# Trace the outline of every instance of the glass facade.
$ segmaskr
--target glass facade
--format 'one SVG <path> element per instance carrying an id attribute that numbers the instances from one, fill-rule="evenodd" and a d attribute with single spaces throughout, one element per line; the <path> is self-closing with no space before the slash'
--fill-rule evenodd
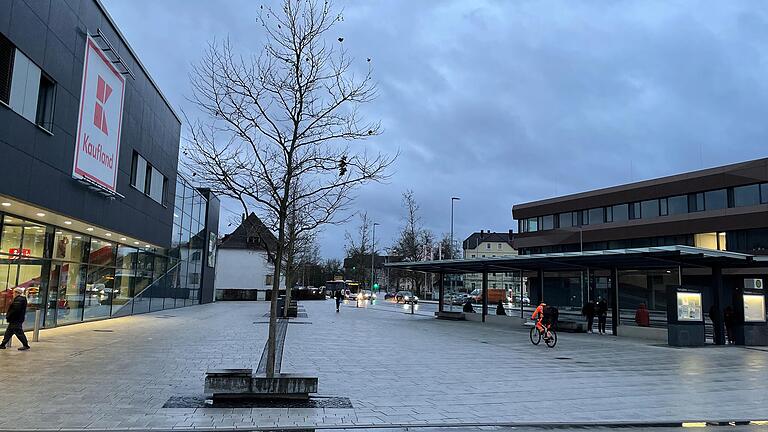
<path id="1" fill-rule="evenodd" d="M 36 310 L 41 310 L 43 327 L 48 328 L 67 324 L 199 304 L 207 199 L 187 182 L 179 178 L 175 200 L 173 238 L 170 250 L 153 248 L 148 245 L 131 245 L 21 218 L 11 214 L 0 214 L 0 330 L 6 326 L 4 317 L 15 287 L 24 288 L 29 303 L 24 327 L 33 328 Z"/>

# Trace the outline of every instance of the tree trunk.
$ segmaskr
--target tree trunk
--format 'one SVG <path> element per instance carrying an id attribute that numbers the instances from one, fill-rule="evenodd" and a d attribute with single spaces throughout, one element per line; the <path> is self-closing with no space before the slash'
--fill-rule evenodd
<path id="1" fill-rule="evenodd" d="M 286 289 L 285 306 L 283 312 L 283 317 L 288 318 L 288 311 L 290 303 L 291 295 L 291 290 L 294 283 L 293 276 L 293 268 L 295 251 L 294 250 L 295 240 L 291 234 L 287 248 L 288 254 L 286 261 Z"/>
<path id="2" fill-rule="evenodd" d="M 277 298 L 279 294 L 279 288 L 281 277 L 281 271 L 285 237 L 285 218 L 281 216 L 278 231 L 278 242 L 275 260 L 275 266 L 271 300 L 267 350 L 268 348 L 267 364 L 266 373 L 267 377 L 271 378 L 275 376 L 276 353 L 276 332 L 277 310 Z M 285 214 L 284 208 L 280 210 Z"/>

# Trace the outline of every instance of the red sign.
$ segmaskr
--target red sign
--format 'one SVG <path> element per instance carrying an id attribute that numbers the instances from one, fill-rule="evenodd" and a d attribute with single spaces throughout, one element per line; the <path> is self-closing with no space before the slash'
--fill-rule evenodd
<path id="1" fill-rule="evenodd" d="M 29 249 L 9 248 L 9 254 L 11 255 L 27 257 L 31 256 L 31 250 Z"/>
<path id="2" fill-rule="evenodd" d="M 77 178 L 86 178 L 112 191 L 116 191 L 116 184 L 125 84 L 124 78 L 105 54 L 89 35 L 86 39 L 85 61 L 83 74 L 77 137 L 73 170 L 73 176 Z"/>

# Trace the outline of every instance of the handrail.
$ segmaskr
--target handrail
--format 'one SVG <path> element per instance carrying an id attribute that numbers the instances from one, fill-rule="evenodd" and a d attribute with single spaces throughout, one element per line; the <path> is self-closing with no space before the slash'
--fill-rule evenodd
<path id="1" fill-rule="evenodd" d="M 117 310 L 112 310 L 112 315 L 124 308 L 126 306 L 133 303 L 135 300 L 137 298 L 154 286 L 161 280 L 177 269 L 181 265 L 182 261 L 180 260 L 173 266 L 163 274 L 154 280 L 143 289 L 139 292 L 135 294 L 131 297 L 129 301 L 120 306 Z"/>

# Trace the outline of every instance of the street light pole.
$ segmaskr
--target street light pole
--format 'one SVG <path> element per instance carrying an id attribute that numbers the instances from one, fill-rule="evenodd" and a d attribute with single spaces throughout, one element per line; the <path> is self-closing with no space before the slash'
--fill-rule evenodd
<path id="1" fill-rule="evenodd" d="M 375 230 L 376 226 L 381 224 L 374 222 L 373 225 L 372 243 L 371 262 L 371 279 L 370 283 L 371 295 L 371 302 L 373 299 L 373 290 L 375 275 L 374 267 L 375 247 Z"/>
<path id="2" fill-rule="evenodd" d="M 453 255 L 454 239 L 454 202 L 461 199 L 458 197 L 451 197 L 451 216 L 450 239 L 450 244 L 449 259 L 454 259 Z M 449 310 L 452 312 L 453 298 L 455 296 L 454 279 L 453 275 L 451 278 L 450 289 L 452 296 L 449 307 Z M 441 297 L 440 302 L 445 301 Z"/>

